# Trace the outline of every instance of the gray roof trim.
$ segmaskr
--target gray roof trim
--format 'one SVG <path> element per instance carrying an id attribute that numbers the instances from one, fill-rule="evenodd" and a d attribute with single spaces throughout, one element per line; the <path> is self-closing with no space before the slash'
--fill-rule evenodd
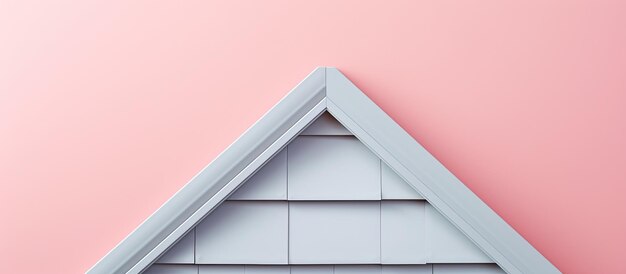
<path id="1" fill-rule="evenodd" d="M 321 114 L 327 110 L 414 188 L 508 273 L 560 273 L 557 269 L 493 211 L 343 75 L 337 69 L 321 67 L 314 71 L 275 106 L 145 221 L 87 272 L 91 274 L 110 273 L 140 273 L 172 246 L 243 183 L 250 176 Z"/>
<path id="2" fill-rule="evenodd" d="M 91 274 L 140 273 L 180 239 L 198 222 L 219 204 L 249 176 L 261 166 L 326 109 L 325 88 L 325 68 L 319 68 L 314 71 L 215 159 L 194 177 L 182 188 L 87 272 Z"/>
<path id="3" fill-rule="evenodd" d="M 326 73 L 328 106 L 328 111 L 397 173 L 477 245 L 503 269 L 508 273 L 561 273 L 554 266 L 436 159 L 343 75 L 336 68 L 328 68 Z"/>

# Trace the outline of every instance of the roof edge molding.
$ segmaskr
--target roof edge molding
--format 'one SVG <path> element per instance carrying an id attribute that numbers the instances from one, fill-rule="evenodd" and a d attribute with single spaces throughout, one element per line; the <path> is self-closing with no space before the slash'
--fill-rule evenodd
<path id="1" fill-rule="evenodd" d="M 214 208 L 218 205 L 248 177 L 253 173 L 326 109 L 325 98 L 325 68 L 317 68 L 216 158 L 195 176 L 182 188 L 87 272 L 91 274 L 130 273 L 139 273 L 147 267 L 198 223 Z"/>
<path id="2" fill-rule="evenodd" d="M 490 257 L 507 273 L 561 273 L 554 266 L 509 225 L 471 191 L 465 185 L 363 93 L 336 68 L 327 68 L 327 102 L 329 112 L 384 161 L 388 165 Z"/>
<path id="3" fill-rule="evenodd" d="M 87 272 L 91 274 L 128 273 L 140 273 L 155 261 L 231 194 L 249 177 L 320 115 L 327 110 L 419 193 L 457 227 L 507 273 L 561 273 L 555 267 L 438 161 L 353 84 L 338 69 L 321 67 L 316 69 L 221 154 L 194 177 L 180 190 Z"/>

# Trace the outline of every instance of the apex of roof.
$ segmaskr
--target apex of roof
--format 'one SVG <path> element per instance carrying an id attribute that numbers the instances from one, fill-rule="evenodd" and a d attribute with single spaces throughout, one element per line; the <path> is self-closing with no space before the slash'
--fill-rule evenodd
<path id="1" fill-rule="evenodd" d="M 277 104 L 189 182 L 87 272 L 92 274 L 105 273 L 140 273 L 222 202 L 264 163 L 285 146 L 324 111 L 328 111 L 458 228 L 507 273 L 561 273 L 556 268 L 460 181 L 340 72 L 335 68 L 319 66 Z"/>

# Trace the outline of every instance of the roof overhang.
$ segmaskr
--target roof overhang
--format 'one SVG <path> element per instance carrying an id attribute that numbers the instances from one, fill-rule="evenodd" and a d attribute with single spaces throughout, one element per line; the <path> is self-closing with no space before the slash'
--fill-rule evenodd
<path id="1" fill-rule="evenodd" d="M 206 167 L 87 272 L 91 274 L 108 273 L 139 273 L 148 267 L 231 194 L 250 176 L 325 111 L 329 112 L 459 229 L 507 273 L 561 273 L 555 267 L 406 132 L 341 73 L 335 68 L 321 67 L 316 69 Z"/>

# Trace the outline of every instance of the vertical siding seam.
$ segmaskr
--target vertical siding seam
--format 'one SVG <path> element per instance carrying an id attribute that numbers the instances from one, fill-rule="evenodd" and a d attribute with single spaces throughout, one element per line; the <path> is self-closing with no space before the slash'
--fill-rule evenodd
<path id="1" fill-rule="evenodd" d="M 289 266 L 290 262 L 290 211 L 289 192 L 289 146 L 288 144 L 285 148 L 286 167 L 286 183 L 287 215 L 287 263 Z M 290 274 L 291 272 L 291 266 L 290 268 Z"/>
<path id="2" fill-rule="evenodd" d="M 383 197 L 383 186 L 382 165 L 382 159 L 379 158 L 379 172 L 380 190 L 380 198 L 382 201 Z"/>
<path id="3" fill-rule="evenodd" d="M 382 263 L 382 223 L 382 201 L 379 201 L 379 263 L 383 264 Z"/>
<path id="4" fill-rule="evenodd" d="M 286 173 L 286 200 L 289 200 L 289 144 L 285 147 L 285 151 L 286 157 L 285 155 L 286 161 L 286 169 L 285 167 Z"/>
<path id="5" fill-rule="evenodd" d="M 428 264 L 432 257 L 428 232 L 428 218 L 427 213 L 429 204 L 425 199 L 423 203 L 424 204 L 423 208 L 424 212 L 423 218 L 424 226 L 423 234 L 424 240 L 424 248 L 425 254 L 424 252 L 425 259 L 424 257 L 426 264 L 427 262 Z M 432 269 L 435 266 L 431 266 Z M 434 273 L 434 270 L 430 271 Z"/>
<path id="6" fill-rule="evenodd" d="M 287 202 L 287 263 L 289 266 L 290 262 L 290 222 L 290 202 Z"/>
<path id="7" fill-rule="evenodd" d="M 379 157 L 379 183 L 380 187 L 379 216 L 379 261 L 382 265 L 383 261 L 383 256 L 382 250 L 383 252 L 382 243 L 382 214 L 382 165 L 382 161 Z M 382 271 L 382 266 L 381 268 L 381 273 Z"/>

